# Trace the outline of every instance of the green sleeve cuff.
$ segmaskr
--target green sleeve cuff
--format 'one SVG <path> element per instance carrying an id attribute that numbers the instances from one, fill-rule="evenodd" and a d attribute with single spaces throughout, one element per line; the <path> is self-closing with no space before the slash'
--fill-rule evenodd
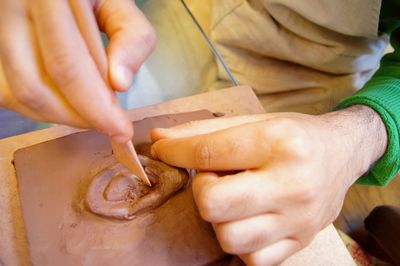
<path id="1" fill-rule="evenodd" d="M 357 180 L 357 183 L 367 185 L 378 185 L 382 186 L 387 184 L 396 176 L 400 169 L 400 142 L 399 138 L 400 132 L 400 80 L 396 78 L 387 76 L 383 77 L 375 77 L 368 82 L 365 87 L 354 95 L 342 101 L 335 109 L 342 109 L 354 105 L 366 105 L 373 109 L 380 115 L 386 126 L 388 137 L 388 145 L 385 153 L 378 162 L 375 163 L 370 170 Z"/>

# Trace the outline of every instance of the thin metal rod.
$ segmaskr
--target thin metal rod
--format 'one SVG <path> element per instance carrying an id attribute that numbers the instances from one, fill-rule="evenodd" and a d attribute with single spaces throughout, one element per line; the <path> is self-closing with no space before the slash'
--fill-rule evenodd
<path id="1" fill-rule="evenodd" d="M 217 58 L 218 60 L 224 68 L 234 86 L 238 86 L 239 84 L 237 80 L 232 73 L 230 69 L 224 61 L 222 57 L 218 51 L 205 32 L 187 5 L 184 0 L 180 0 L 195 24 L 200 31 L 202 35 L 206 41 L 209 47 Z"/>

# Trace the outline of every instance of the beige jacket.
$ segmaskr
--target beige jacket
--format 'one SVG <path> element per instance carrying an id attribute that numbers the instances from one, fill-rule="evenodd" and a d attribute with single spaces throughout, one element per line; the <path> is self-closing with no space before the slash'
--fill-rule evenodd
<path id="1" fill-rule="evenodd" d="M 379 66 L 379 62 L 388 43 L 388 36 L 378 34 L 378 25 L 381 0 L 298 0 L 212 0 L 212 10 L 211 35 L 218 49 L 238 79 L 240 83 L 252 85 L 267 111 L 297 111 L 309 113 L 319 113 L 329 111 L 343 98 L 352 94 L 363 86 Z M 220 67 L 219 79 L 229 79 Z"/>

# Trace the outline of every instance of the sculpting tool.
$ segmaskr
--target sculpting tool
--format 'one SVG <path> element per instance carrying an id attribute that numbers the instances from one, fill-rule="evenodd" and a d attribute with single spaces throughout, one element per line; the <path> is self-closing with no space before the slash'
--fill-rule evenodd
<path id="1" fill-rule="evenodd" d="M 143 181 L 146 185 L 151 186 L 151 183 L 144 170 L 144 169 L 141 164 L 138 157 L 133 145 L 132 141 L 130 141 L 126 143 L 118 143 L 114 141 L 111 138 L 111 142 L 114 155 L 117 160 L 123 165 L 131 171 Z"/>
<path id="2" fill-rule="evenodd" d="M 85 37 L 85 41 L 90 49 L 91 54 L 103 78 L 106 85 L 109 87 L 107 58 L 103 42 L 100 36 L 98 26 L 93 18 L 90 14 L 91 6 L 87 1 L 75 1 L 76 10 L 80 11 L 79 16 L 80 20 L 78 22 L 80 31 L 82 32 L 82 36 Z M 146 185 L 151 186 L 151 184 L 139 160 L 133 145 L 132 141 L 123 144 L 115 142 L 111 139 L 110 139 L 115 158 L 123 165 L 143 181 Z"/>
<path id="3" fill-rule="evenodd" d="M 119 144 L 112 141 L 112 145 L 114 152 L 114 154 L 117 160 L 139 177 L 146 185 L 152 186 L 139 160 L 136 152 L 131 141 L 126 144 Z M 237 80 L 215 46 L 193 14 L 187 5 L 184 0 L 181 0 L 181 2 L 203 37 L 204 39 L 215 56 L 227 73 L 231 81 L 234 86 L 238 86 L 239 84 Z"/>

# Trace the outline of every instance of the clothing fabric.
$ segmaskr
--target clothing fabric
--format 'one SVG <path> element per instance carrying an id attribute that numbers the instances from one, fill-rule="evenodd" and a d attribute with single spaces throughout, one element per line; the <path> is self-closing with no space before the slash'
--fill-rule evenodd
<path id="1" fill-rule="evenodd" d="M 382 5 L 379 29 L 384 32 L 390 35 L 391 44 L 395 51 L 382 58 L 380 68 L 362 89 L 354 95 L 346 99 L 339 104 L 337 108 L 344 108 L 352 105 L 361 104 L 369 106 L 379 113 L 386 126 L 388 137 L 388 144 L 386 152 L 380 160 L 365 174 L 358 180 L 358 183 L 369 185 L 385 185 L 399 173 L 400 167 L 400 13 L 397 12 L 400 10 L 400 0 L 383 0 Z"/>
<path id="2" fill-rule="evenodd" d="M 388 44 L 388 36 L 384 34 L 378 35 L 380 1 L 376 0 L 335 1 L 323 0 L 304 0 L 300 1 L 280 0 L 213 0 L 211 36 L 223 57 L 240 83 L 249 85 L 254 89 L 267 112 L 290 111 L 317 114 L 328 112 L 342 99 L 353 94 L 362 87 L 378 68 L 380 60 Z M 229 79 L 220 66 L 220 79 Z"/>
<path id="3" fill-rule="evenodd" d="M 400 169 L 400 146 L 399 142 L 400 122 L 399 62 L 396 26 L 393 17 L 399 1 L 357 0 L 352 1 L 306 0 L 301 1 L 279 0 L 213 0 L 213 19 L 211 29 L 211 35 L 218 49 L 238 79 L 240 83 L 249 84 L 254 88 L 266 110 L 270 112 L 279 111 L 294 111 L 315 114 L 331 111 L 342 99 L 351 96 L 336 108 L 343 108 L 356 104 L 362 104 L 370 106 L 380 114 L 388 129 L 389 145 L 384 156 L 366 175 L 359 179 L 359 183 L 381 185 L 386 184 Z M 390 34 L 395 52 L 383 59 L 381 69 L 374 76 L 389 40 Z M 220 71 L 220 79 L 227 79 L 224 72 Z"/>

